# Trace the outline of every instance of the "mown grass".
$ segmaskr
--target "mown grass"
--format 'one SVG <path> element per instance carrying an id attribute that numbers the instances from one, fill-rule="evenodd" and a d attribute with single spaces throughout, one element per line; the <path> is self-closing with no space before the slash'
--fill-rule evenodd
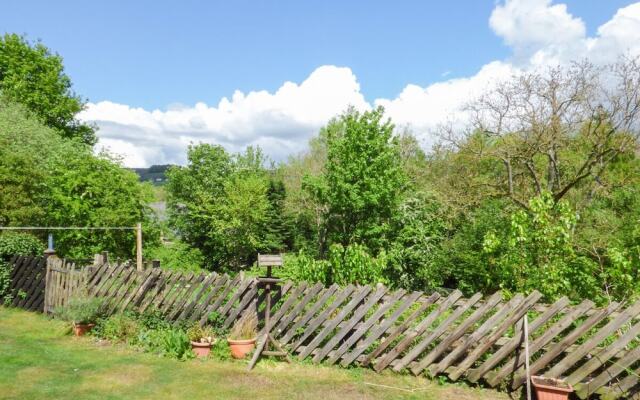
<path id="1" fill-rule="evenodd" d="M 441 399 L 445 400 L 504 399 L 509 398 L 503 393 L 454 385 L 440 385 L 422 378 L 393 374 L 379 374 L 363 369 L 345 369 L 294 362 L 293 364 L 269 360 L 261 361 L 252 372 L 246 372 L 246 361 L 193 360 L 181 362 L 135 351 L 128 347 L 96 342 L 95 338 L 71 338 L 67 325 L 34 313 L 0 307 L 0 399 L 39 399 L 44 398 L 67 399 L 292 399 Z"/>

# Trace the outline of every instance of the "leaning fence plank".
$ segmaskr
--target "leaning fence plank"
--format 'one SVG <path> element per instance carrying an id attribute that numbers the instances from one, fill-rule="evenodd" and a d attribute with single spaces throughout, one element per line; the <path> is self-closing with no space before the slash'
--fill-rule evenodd
<path id="1" fill-rule="evenodd" d="M 296 351 L 315 331 L 320 326 L 327 321 L 328 317 L 343 304 L 343 303 L 355 290 L 356 296 L 358 292 L 353 285 L 349 285 L 342 289 L 335 299 L 321 312 L 315 317 L 309 321 L 305 330 L 303 333 L 291 347 L 291 351 Z M 324 306 L 324 303 L 319 305 Z"/>
<path id="2" fill-rule="evenodd" d="M 353 328 L 365 315 L 382 297 L 385 293 L 387 289 L 383 286 L 379 286 L 376 290 L 366 301 L 366 302 L 353 311 L 352 317 L 342 326 L 338 332 L 333 335 L 327 342 L 322 349 L 319 350 L 312 360 L 315 362 L 320 362 Z M 339 322 L 346 317 L 350 311 L 343 310 L 344 317 L 340 319 L 340 315 L 335 319 Z"/>
<path id="3" fill-rule="evenodd" d="M 201 273 L 190 283 L 180 295 L 173 306 L 173 311 L 169 314 L 168 319 L 173 322 L 183 310 L 185 304 L 189 301 L 196 290 L 201 287 L 202 283 L 207 277 L 207 274 Z"/>
<path id="4" fill-rule="evenodd" d="M 390 332 L 381 342 L 376 349 L 366 356 L 361 365 L 368 365 L 383 352 L 401 335 L 411 326 L 409 325 L 438 300 L 440 299 L 440 295 L 438 293 L 434 293 L 424 301 L 421 302 L 417 309 L 412 313 Z"/>
<path id="5" fill-rule="evenodd" d="M 640 312 L 640 300 L 621 312 L 606 325 L 598 330 L 597 332 L 581 345 L 565 356 L 565 358 L 558 362 L 549 370 L 545 372 L 545 376 L 555 378 L 559 377 L 562 373 L 576 364 L 582 357 L 586 355 L 594 348 L 631 319 L 637 316 Z"/>
<path id="6" fill-rule="evenodd" d="M 303 327 L 307 322 L 309 322 L 325 303 L 326 304 L 330 297 L 337 291 L 339 287 L 334 284 L 328 288 L 323 290 L 321 295 L 319 297 L 308 310 L 304 313 L 302 317 L 298 318 L 294 323 L 279 339 L 282 344 L 286 344 L 293 336 L 297 334 L 298 329 Z"/>
<path id="7" fill-rule="evenodd" d="M 300 313 L 309 302 L 323 289 L 324 285 L 320 282 L 315 285 L 309 288 L 305 293 L 302 299 L 296 305 L 286 316 L 282 318 L 273 330 L 274 334 L 277 335 L 283 332 Z"/>
<path id="8" fill-rule="evenodd" d="M 394 365 L 393 370 L 397 372 L 401 371 L 406 366 L 415 359 L 432 343 L 445 333 L 455 321 L 477 303 L 482 297 L 481 293 L 477 293 L 456 309 L 441 323 L 408 352 L 407 354 Z"/>
<path id="9" fill-rule="evenodd" d="M 358 329 L 349 336 L 335 352 L 331 355 L 327 361 L 329 364 L 333 364 L 361 338 L 369 331 L 374 324 L 378 322 L 393 305 L 405 295 L 406 291 L 402 289 L 400 289 L 393 292 L 390 298 L 389 298 L 368 318 L 361 324 Z"/>
<path id="10" fill-rule="evenodd" d="M 585 383 L 581 383 L 576 385 L 575 389 L 578 396 L 583 399 L 586 398 L 592 394 L 622 373 L 628 370 L 631 365 L 637 362 L 640 358 L 640 347 L 636 347 L 635 349 L 630 350 L 619 360 L 593 379 Z"/>
<path id="11" fill-rule="evenodd" d="M 496 341 L 511 327 L 526 314 L 529 309 L 542 297 L 542 294 L 534 290 L 524 301 L 521 305 L 520 305 L 509 315 L 500 324 L 489 336 L 482 338 L 475 348 L 469 353 L 463 361 L 458 364 L 454 371 L 448 374 L 449 378 L 455 381 L 477 360 L 487 351 L 491 348 Z"/>
<path id="12" fill-rule="evenodd" d="M 614 342 L 601 351 L 597 353 L 583 365 L 566 378 L 567 382 L 575 386 L 577 384 L 583 379 L 595 371 L 603 365 L 620 351 L 624 349 L 631 341 L 635 340 L 640 333 L 640 322 L 633 326 Z"/>
<path id="13" fill-rule="evenodd" d="M 200 289 L 191 300 L 189 304 L 185 305 L 176 320 L 177 323 L 183 320 L 193 311 L 197 304 L 207 290 L 211 288 L 211 286 L 219 276 L 219 275 L 214 272 L 209 274 L 202 284 L 200 285 Z"/>
<path id="14" fill-rule="evenodd" d="M 595 305 L 591 300 L 585 300 L 578 305 L 572 308 L 558 321 L 532 342 L 529 347 L 530 354 L 534 354 L 540 350 L 565 330 L 579 318 L 590 310 Z M 496 373 L 488 373 L 486 379 L 491 386 L 495 386 L 507 376 L 515 371 L 525 363 L 525 354 L 519 353 L 508 360 L 500 370 Z"/>
<path id="15" fill-rule="evenodd" d="M 341 364 L 346 367 L 359 357 L 363 353 L 396 322 L 404 312 L 422 296 L 422 292 L 415 291 L 407 296 L 399 299 L 400 304 L 389 317 L 384 319 L 379 325 L 369 332 L 365 339 L 360 342 L 352 351 L 343 356 Z M 375 325 L 374 315 L 370 318 Z M 393 306 L 392 301 L 388 305 Z M 383 313 L 387 311 L 384 309 Z"/>
<path id="16" fill-rule="evenodd" d="M 467 375 L 467 378 L 472 382 L 476 382 L 505 358 L 522 345 L 522 339 L 521 335 L 515 335 L 510 341 L 493 354 L 479 367 Z M 566 297 L 562 297 L 535 319 L 529 326 L 529 332 L 534 332 L 540 327 L 547 322 L 569 304 L 569 299 Z"/>
<path id="17" fill-rule="evenodd" d="M 191 323 L 194 322 L 202 316 L 206 309 L 210 304 L 211 300 L 217 295 L 219 295 L 221 290 L 223 290 L 224 286 L 229 279 L 228 275 L 224 274 L 219 276 L 215 281 L 215 285 L 211 289 L 205 298 L 197 304 L 195 308 L 187 320 Z"/>
<path id="18" fill-rule="evenodd" d="M 379 372 L 385 368 L 401 354 L 404 350 L 408 348 L 417 337 L 422 334 L 432 325 L 434 321 L 442 315 L 462 297 L 462 293 L 455 289 L 437 308 L 427 315 L 428 316 L 417 324 L 414 328 L 410 329 L 401 341 L 390 351 L 376 363 L 374 369 Z"/>
<path id="19" fill-rule="evenodd" d="M 328 320 L 324 320 L 318 321 L 318 328 L 322 326 L 321 332 L 316 333 L 310 342 L 299 354 L 299 358 L 303 359 L 310 355 L 322 342 L 341 321 L 368 295 L 372 288 L 369 286 L 364 286 L 357 288 L 354 295 L 351 299 L 340 311 L 336 316 Z M 309 327 L 314 330 L 317 328 L 311 325 Z"/>
<path id="20" fill-rule="evenodd" d="M 579 326 L 557 343 L 533 363 L 530 367 L 530 374 L 535 374 L 547 365 L 568 347 L 574 343 L 586 332 L 601 321 L 606 318 L 619 307 L 619 304 L 614 302 L 589 317 Z M 511 386 L 514 390 L 521 386 L 525 382 L 526 378 L 525 372 L 521 367 L 514 375 L 513 382 Z"/>
<path id="21" fill-rule="evenodd" d="M 479 340 L 480 340 L 494 328 L 495 324 L 502 320 L 505 315 L 510 312 L 513 308 L 518 306 L 522 303 L 523 299 L 522 295 L 518 294 L 501 307 L 467 338 L 462 344 L 457 346 L 438 363 L 430 366 L 429 371 L 431 375 L 435 375 L 446 370 L 451 365 L 469 349 L 477 344 Z"/>

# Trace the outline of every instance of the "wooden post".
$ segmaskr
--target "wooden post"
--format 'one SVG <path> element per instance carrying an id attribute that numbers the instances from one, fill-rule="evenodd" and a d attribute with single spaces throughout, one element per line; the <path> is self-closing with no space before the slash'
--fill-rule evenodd
<path id="1" fill-rule="evenodd" d="M 138 223 L 136 227 L 136 252 L 137 250 L 136 259 L 136 264 L 138 272 L 143 270 L 142 255 L 142 224 Z"/>

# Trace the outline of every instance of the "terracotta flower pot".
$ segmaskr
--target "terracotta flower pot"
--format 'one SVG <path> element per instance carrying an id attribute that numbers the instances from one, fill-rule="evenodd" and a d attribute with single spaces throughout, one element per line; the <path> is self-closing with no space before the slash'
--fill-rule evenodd
<path id="1" fill-rule="evenodd" d="M 573 387 L 569 384 L 561 380 L 552 378 L 548 378 L 541 376 L 532 376 L 531 381 L 534 387 L 536 394 L 538 400 L 564 400 L 568 399 L 569 394 L 573 392 Z"/>
<path id="2" fill-rule="evenodd" d="M 208 356 L 209 356 L 211 348 L 212 348 L 212 343 L 206 342 L 205 343 L 192 341 L 191 344 L 192 349 L 196 355 L 197 358 L 204 358 Z"/>
<path id="3" fill-rule="evenodd" d="M 73 327 L 74 335 L 77 336 L 83 336 L 87 333 L 91 331 L 91 329 L 96 325 L 91 323 L 89 324 L 74 324 Z"/>
<path id="4" fill-rule="evenodd" d="M 237 359 L 241 359 L 247 357 L 245 356 L 255 348 L 256 338 L 252 338 L 254 339 L 242 340 L 227 339 L 231 350 L 232 357 Z"/>

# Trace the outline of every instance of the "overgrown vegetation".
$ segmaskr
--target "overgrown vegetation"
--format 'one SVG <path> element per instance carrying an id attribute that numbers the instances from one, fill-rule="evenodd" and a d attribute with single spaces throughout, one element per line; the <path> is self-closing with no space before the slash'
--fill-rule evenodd
<path id="1" fill-rule="evenodd" d="M 466 293 L 540 290 L 548 302 L 566 294 L 575 301 L 586 297 L 601 303 L 638 296 L 640 254 L 640 162 L 639 153 L 640 61 L 625 58 L 599 68 L 585 62 L 549 70 L 524 73 L 498 83 L 468 105 L 469 124 L 441 128 L 439 143 L 426 153 L 409 131 L 398 131 L 380 108 L 364 112 L 349 109 L 329 122 L 309 144 L 308 150 L 275 165 L 256 147 L 234 155 L 218 145 L 194 144 L 189 147 L 187 165 L 169 168 L 166 188 L 171 246 L 159 244 L 159 230 L 148 204 L 154 198 L 150 188 L 108 154 L 93 155 L 91 133 L 73 119 L 82 106 L 62 68 L 61 59 L 39 44 L 8 34 L 0 42 L 0 225 L 133 226 L 142 220 L 145 227 L 145 255 L 160 259 L 166 268 L 232 272 L 253 267 L 258 253 L 287 252 L 286 264 L 278 273 L 291 279 L 337 283 L 378 283 L 409 289 L 458 288 Z M 57 249 L 63 256 L 83 258 L 105 249 L 117 257 L 132 257 L 135 242 L 132 231 L 112 231 L 101 234 L 71 231 L 56 235 Z M 52 107 L 58 98 L 64 109 Z M 38 96 L 48 99 L 35 105 Z"/>

